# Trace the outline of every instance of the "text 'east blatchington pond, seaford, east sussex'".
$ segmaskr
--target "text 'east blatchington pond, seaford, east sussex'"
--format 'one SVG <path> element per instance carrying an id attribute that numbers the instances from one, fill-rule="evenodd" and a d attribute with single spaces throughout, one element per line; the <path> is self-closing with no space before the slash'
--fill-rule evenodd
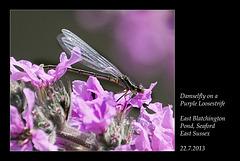
<path id="1" fill-rule="evenodd" d="M 187 116 L 181 115 L 180 120 L 180 129 L 182 129 L 180 132 L 180 136 L 210 136 L 210 129 L 215 129 L 218 122 L 223 122 L 227 119 L 225 117 L 215 116 L 217 117 L 207 116 L 196 116 L 198 115 L 191 116 Z"/>

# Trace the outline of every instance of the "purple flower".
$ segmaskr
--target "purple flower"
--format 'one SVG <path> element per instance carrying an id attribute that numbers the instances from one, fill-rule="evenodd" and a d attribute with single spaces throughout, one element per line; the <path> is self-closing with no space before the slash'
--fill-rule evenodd
<path id="1" fill-rule="evenodd" d="M 37 77 L 36 71 L 38 71 L 40 67 L 34 64 L 33 66 L 31 62 L 24 60 L 17 61 L 12 57 L 10 57 L 10 70 L 12 74 L 11 73 L 10 79 L 16 81 L 20 79 L 21 79 L 25 82 L 27 82 L 31 81 L 32 84 L 36 86 L 41 86 L 42 81 Z M 20 71 L 14 66 L 17 66 L 23 69 L 25 71 Z"/>
<path id="2" fill-rule="evenodd" d="M 70 59 L 67 59 L 67 55 L 63 52 L 60 57 L 60 62 L 57 66 L 55 70 L 49 70 L 46 74 L 43 68 L 37 65 L 25 60 L 16 61 L 13 57 L 10 57 L 10 70 L 12 74 L 11 73 L 10 79 L 16 81 L 21 79 L 25 82 L 29 82 L 30 81 L 34 86 L 38 87 L 42 86 L 42 82 L 43 83 L 47 84 L 49 82 L 51 83 L 61 78 L 65 73 L 67 69 L 67 68 L 71 67 L 71 65 L 81 60 L 82 60 L 81 57 L 76 55 L 76 54 L 81 55 L 80 49 L 76 47 L 74 47 L 72 52 L 71 55 Z M 18 70 L 15 66 L 19 67 L 23 69 L 23 71 Z"/>
<path id="3" fill-rule="evenodd" d="M 147 113 L 145 108 L 141 107 L 141 113 L 138 119 L 138 121 L 142 126 L 148 134 L 149 138 L 151 142 L 151 147 L 153 151 L 165 151 L 174 150 L 175 139 L 174 134 L 174 121 L 172 107 L 170 104 L 169 106 L 162 108 L 162 103 L 151 103 L 148 108 L 155 112 L 154 114 L 149 114 Z"/>
<path id="4" fill-rule="evenodd" d="M 34 148 L 41 151 L 57 150 L 56 146 L 49 143 L 48 138 L 46 134 L 43 130 L 39 129 L 35 130 L 33 121 L 32 112 L 31 114 L 35 101 L 35 96 L 34 92 L 27 88 L 24 88 L 23 91 L 26 97 L 28 106 L 27 107 L 23 113 L 22 116 L 19 114 L 18 109 L 14 106 L 10 105 L 10 135 L 11 139 L 10 144 L 10 150 L 13 151 L 32 151 L 33 149 Z M 24 120 L 21 119 L 23 118 Z"/>
<path id="5" fill-rule="evenodd" d="M 71 68 L 71 65 L 76 63 L 77 62 L 82 60 L 80 56 L 81 56 L 81 52 L 79 48 L 78 47 L 74 47 L 71 53 L 71 55 L 70 59 L 67 59 L 66 53 L 64 52 L 61 53 L 60 58 L 60 62 L 57 66 L 55 70 L 50 70 L 49 69 L 48 74 L 54 77 L 53 80 L 54 81 L 58 80 L 59 79 L 64 75 L 67 70 L 67 68 Z M 78 55 L 75 54 L 77 53 Z"/>
<path id="6" fill-rule="evenodd" d="M 150 114 L 148 113 L 144 107 L 141 107 L 140 112 L 137 123 L 135 120 L 132 124 L 135 130 L 138 134 L 139 135 L 134 135 L 133 134 L 131 143 L 128 145 L 123 145 L 119 147 L 118 147 L 114 150 L 130 150 L 128 149 L 135 151 L 170 151 L 174 150 L 175 139 L 174 130 L 174 122 L 173 113 L 171 109 L 173 107 L 170 105 L 166 107 L 162 108 L 162 104 L 157 102 L 158 103 L 152 103 L 147 107 L 156 113 Z"/>
<path id="7" fill-rule="evenodd" d="M 114 149 L 113 151 L 132 151 L 131 145 L 127 144 L 123 145 L 121 145 Z"/>
<path id="8" fill-rule="evenodd" d="M 116 115 L 116 103 L 113 96 L 113 93 L 105 91 L 104 91 L 99 82 L 95 77 L 90 76 L 87 82 L 79 81 L 75 81 L 73 82 L 72 105 L 72 114 L 70 119 L 68 122 L 68 124 L 73 126 L 83 132 L 88 132 L 90 131 L 96 134 L 100 134 L 106 131 L 106 130 L 110 123 L 112 118 Z"/>
<path id="9" fill-rule="evenodd" d="M 130 103 L 132 105 L 128 106 L 128 109 L 132 107 L 136 107 L 138 108 L 142 107 L 144 103 L 147 104 L 149 104 L 150 103 L 152 99 L 151 96 L 152 90 L 157 83 L 157 82 L 154 83 L 152 83 L 148 89 L 144 89 L 144 93 L 137 93 L 137 95 L 132 98 L 129 97 L 131 97 L 130 93 L 131 91 L 128 92 L 126 96 L 122 97 L 118 102 L 118 105 L 122 104 L 121 105 L 121 110 L 123 110 L 124 109 L 126 105 Z M 125 93 L 119 93 L 114 95 L 115 99 L 116 100 L 117 100 Z"/>
<path id="10" fill-rule="evenodd" d="M 149 104 L 152 100 L 151 96 L 153 87 L 158 83 L 156 82 L 154 83 L 152 83 L 148 89 L 144 89 L 144 93 L 137 93 L 137 95 L 136 96 L 132 98 L 130 103 L 135 107 L 135 106 L 140 108 L 141 107 L 142 107 L 144 103 L 147 104 Z"/>
<path id="11" fill-rule="evenodd" d="M 137 122 L 133 122 L 133 126 L 135 130 L 139 135 L 133 135 L 132 143 L 131 144 L 135 143 L 134 144 L 136 149 L 134 150 L 146 151 L 150 151 L 151 149 L 150 141 L 146 130 L 143 128 L 141 124 Z"/>

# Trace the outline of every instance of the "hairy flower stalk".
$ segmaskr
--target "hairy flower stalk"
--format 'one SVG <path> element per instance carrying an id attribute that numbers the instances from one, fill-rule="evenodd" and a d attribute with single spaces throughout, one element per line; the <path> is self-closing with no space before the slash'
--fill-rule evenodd
<path id="1" fill-rule="evenodd" d="M 62 140 L 62 144 L 66 146 L 66 147 L 71 149 L 72 150 L 79 150 L 83 151 L 88 150 L 98 150 L 98 145 L 95 138 L 95 137 L 96 136 L 91 133 L 84 133 L 80 132 L 74 128 L 73 128 L 69 126 L 65 125 L 60 128 L 57 129 L 57 136 L 64 140 Z"/>
<path id="2" fill-rule="evenodd" d="M 102 148 L 102 150 L 112 150 L 121 145 L 128 144 L 131 142 L 132 135 L 134 130 L 131 124 L 133 120 L 133 118 L 131 117 L 129 118 L 122 112 L 118 114 L 111 120 L 111 124 L 110 124 L 105 132 L 99 135 L 97 135 L 97 139 Z"/>

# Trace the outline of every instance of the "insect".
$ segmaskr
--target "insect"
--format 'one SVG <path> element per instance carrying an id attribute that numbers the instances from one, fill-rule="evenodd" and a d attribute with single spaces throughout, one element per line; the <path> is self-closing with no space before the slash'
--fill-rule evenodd
<path id="1" fill-rule="evenodd" d="M 97 77 L 97 78 L 107 80 L 116 83 L 124 88 L 128 91 L 130 90 L 131 92 L 135 94 L 140 93 L 144 93 L 144 90 L 142 85 L 141 84 L 137 86 L 130 79 L 130 78 L 123 74 L 110 62 L 96 51 L 80 38 L 70 31 L 66 29 L 62 29 L 62 34 L 57 35 L 57 39 L 59 43 L 65 51 L 67 53 L 71 56 L 71 52 L 74 52 L 74 54 L 81 56 L 82 60 L 79 62 L 86 66 L 101 73 L 110 74 L 111 76 L 88 71 L 75 68 L 69 68 L 66 70 L 73 72 L 85 75 Z M 51 65 L 47 65 L 43 67 L 46 69 L 53 69 L 57 66 Z M 73 50 L 74 47 L 78 47 L 81 51 L 81 55 Z"/>

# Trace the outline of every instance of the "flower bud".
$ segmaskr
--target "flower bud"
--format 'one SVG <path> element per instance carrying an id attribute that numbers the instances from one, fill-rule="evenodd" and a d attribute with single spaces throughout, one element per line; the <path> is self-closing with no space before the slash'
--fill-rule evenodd
<path id="1" fill-rule="evenodd" d="M 11 79 L 10 86 L 10 104 L 18 108 L 18 110 L 21 114 L 24 110 L 23 108 L 24 104 L 24 100 L 25 100 L 23 92 L 24 82 L 19 83 L 12 80 Z"/>

